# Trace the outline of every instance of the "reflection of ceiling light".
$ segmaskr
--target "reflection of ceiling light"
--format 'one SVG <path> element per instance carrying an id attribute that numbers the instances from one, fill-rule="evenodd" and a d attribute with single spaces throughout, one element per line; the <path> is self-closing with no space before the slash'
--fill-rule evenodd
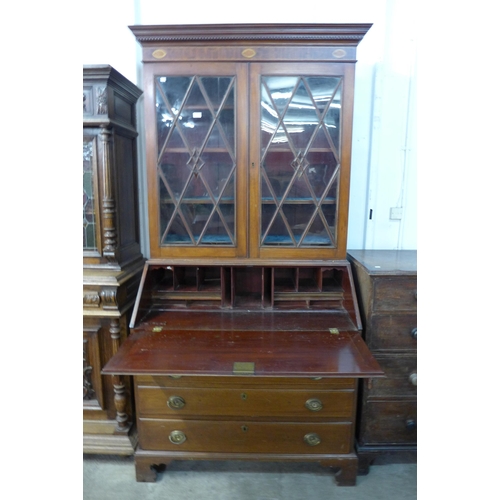
<path id="1" fill-rule="evenodd" d="M 261 107 L 267 110 L 273 117 L 278 118 L 278 115 L 274 109 L 268 104 L 263 101 L 261 101 Z"/>
<path id="2" fill-rule="evenodd" d="M 288 141 L 287 137 L 284 135 L 280 136 L 276 135 L 273 139 L 272 142 L 273 144 L 282 143 L 287 143 Z"/>
<path id="3" fill-rule="evenodd" d="M 272 97 L 274 100 L 281 99 L 287 99 L 287 100 L 291 97 L 292 93 L 293 92 L 282 92 L 278 91 L 276 92 L 272 92 Z"/>

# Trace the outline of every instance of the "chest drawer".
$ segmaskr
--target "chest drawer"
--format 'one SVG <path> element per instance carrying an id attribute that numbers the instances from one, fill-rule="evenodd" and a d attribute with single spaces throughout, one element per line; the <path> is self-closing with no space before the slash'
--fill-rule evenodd
<path id="1" fill-rule="evenodd" d="M 240 452 L 259 453 L 300 453 L 304 454 L 347 453 L 351 452 L 352 434 L 352 423 L 309 423 L 281 422 L 215 421 L 146 419 L 140 418 L 139 423 L 139 440 L 142 449 L 159 451 L 163 450 L 172 451 L 230 453 Z"/>
<path id="2" fill-rule="evenodd" d="M 366 337 L 367 343 L 372 350 L 417 350 L 417 342 L 416 335 L 414 331 L 417 327 L 417 313 L 413 314 L 374 314 L 371 318 L 371 324 L 367 325 L 367 330 Z"/>
<path id="3" fill-rule="evenodd" d="M 363 445 L 417 444 L 417 404 L 416 400 L 405 402 L 390 402 L 368 401 L 364 406 L 364 410 L 360 428 L 360 443 Z"/>
<path id="4" fill-rule="evenodd" d="M 181 416 L 222 416 L 310 418 L 314 417 L 343 418 L 353 418 L 354 406 L 354 391 L 337 391 L 274 389 L 236 388 L 214 388 L 156 387 L 138 386 L 136 395 L 138 412 L 139 416 L 153 416 L 173 418 Z"/>
<path id="5" fill-rule="evenodd" d="M 416 377 L 417 371 L 417 357 L 414 355 L 401 355 L 396 356 L 377 356 L 377 360 L 386 374 L 386 378 L 371 379 L 370 383 L 364 381 L 365 393 L 368 397 L 417 397 Z"/>
<path id="6" fill-rule="evenodd" d="M 417 310 L 417 281 L 416 277 L 385 277 L 383 278 L 375 278 L 374 283 L 373 311 L 394 311 Z"/>
<path id="7" fill-rule="evenodd" d="M 175 387 L 200 388 L 211 388 L 215 387 L 224 388 L 239 388 L 243 387 L 266 388 L 273 388 L 310 389 L 314 390 L 319 389 L 330 389 L 334 390 L 355 389 L 357 380 L 353 378 L 335 378 L 319 377 L 315 378 L 297 377 L 265 377 L 243 376 L 220 377 L 218 376 L 165 376 L 139 375 L 134 377 L 135 381 L 138 386 L 147 386 L 173 388 Z"/>

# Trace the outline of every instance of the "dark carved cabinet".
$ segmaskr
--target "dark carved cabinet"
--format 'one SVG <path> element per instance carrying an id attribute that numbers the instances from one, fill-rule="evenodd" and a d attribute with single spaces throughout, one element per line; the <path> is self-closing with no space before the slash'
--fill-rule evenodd
<path id="1" fill-rule="evenodd" d="M 363 383 L 359 411 L 359 422 L 357 434 L 357 448 L 362 470 L 367 471 L 370 463 L 380 454 L 406 452 L 416 458 L 417 434 L 417 252 L 410 250 L 391 251 L 387 250 L 355 250 L 348 253 L 348 257 L 352 264 L 354 277 L 359 298 L 366 343 L 386 374 L 384 379 L 368 379 Z"/>
<path id="2" fill-rule="evenodd" d="M 144 262 L 140 249 L 138 225 L 136 126 L 136 102 L 143 92 L 109 65 L 83 66 L 83 451 L 89 453 L 133 454 L 136 438 L 132 430 L 133 407 L 131 399 L 131 378 L 101 375 L 101 370 L 128 335 L 128 325 Z"/>
<path id="3" fill-rule="evenodd" d="M 151 258 L 146 262 L 131 320 L 131 334 L 102 371 L 109 375 L 133 376 L 139 441 L 135 455 L 137 480 L 154 481 L 155 466 L 183 459 L 312 460 L 336 469 L 336 479 L 340 485 L 355 485 L 358 463 L 354 447 L 358 379 L 382 377 L 383 372 L 361 337 L 361 321 L 346 246 L 355 55 L 357 47 L 370 25 L 263 25 L 131 26 L 143 50 L 145 99 L 144 104 Z"/>

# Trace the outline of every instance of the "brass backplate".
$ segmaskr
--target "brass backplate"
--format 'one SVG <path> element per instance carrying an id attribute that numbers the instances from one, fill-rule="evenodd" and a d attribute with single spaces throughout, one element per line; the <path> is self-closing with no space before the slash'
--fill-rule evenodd
<path id="1" fill-rule="evenodd" d="M 234 362 L 233 367 L 233 374 L 238 375 L 253 375 L 255 372 L 255 363 L 253 362 Z"/>

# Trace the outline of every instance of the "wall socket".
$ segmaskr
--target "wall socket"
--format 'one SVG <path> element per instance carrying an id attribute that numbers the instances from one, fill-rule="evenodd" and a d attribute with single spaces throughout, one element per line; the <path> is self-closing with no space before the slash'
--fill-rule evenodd
<path id="1" fill-rule="evenodd" d="M 390 219 L 393 220 L 400 220 L 402 219 L 403 209 L 402 207 L 392 207 L 390 210 Z"/>

